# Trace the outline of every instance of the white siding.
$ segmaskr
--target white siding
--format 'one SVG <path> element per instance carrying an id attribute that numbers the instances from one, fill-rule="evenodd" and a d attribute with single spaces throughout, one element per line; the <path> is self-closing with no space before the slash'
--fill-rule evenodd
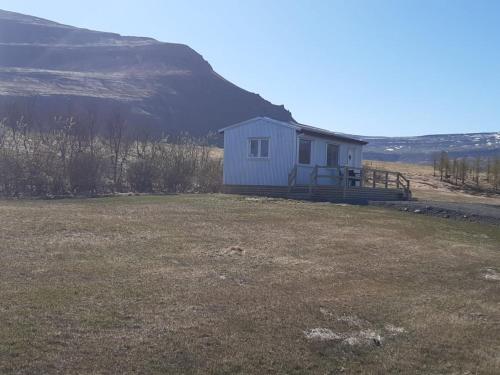
<path id="1" fill-rule="evenodd" d="M 362 165 L 362 145 L 331 140 L 323 138 L 303 135 L 298 137 L 312 140 L 311 161 L 310 167 L 300 165 L 298 172 L 297 184 L 309 184 L 310 180 L 310 174 L 314 165 L 326 166 L 327 162 L 327 144 L 335 144 L 339 146 L 339 163 L 342 167 L 348 165 L 348 155 L 349 149 L 352 149 L 353 160 L 351 162 L 351 167 L 360 168 Z M 323 179 L 319 179 L 317 184 L 332 184 L 332 179 L 328 178 Z M 296 152 L 298 152 L 298 139 L 296 142 Z M 319 171 L 323 174 L 327 171 Z"/>
<path id="2" fill-rule="evenodd" d="M 240 126 L 230 127 L 224 131 L 224 184 L 231 185 L 261 185 L 284 186 L 288 185 L 288 175 L 296 160 L 296 133 L 295 129 L 282 125 L 264 118 L 258 118 Z M 248 157 L 248 139 L 261 137 L 269 139 L 269 159 L 254 159 Z"/>
<path id="3" fill-rule="evenodd" d="M 362 165 L 362 145 L 326 139 L 321 137 L 313 136 L 297 135 L 297 129 L 280 122 L 266 118 L 257 118 L 224 129 L 224 185 L 254 185 L 287 186 L 289 173 L 298 162 L 298 137 L 312 140 L 311 151 L 311 162 L 309 166 L 299 165 L 296 184 L 310 184 L 310 172 L 315 165 L 326 166 L 327 160 L 327 144 L 335 144 L 339 146 L 339 165 L 344 166 L 348 165 L 359 169 Z M 249 149 L 248 141 L 253 138 L 269 138 L 269 158 L 252 158 L 248 157 Z M 333 180 L 329 178 L 319 178 L 318 184 L 333 184 Z M 352 159 L 350 164 L 348 158 L 349 150 L 351 150 Z M 328 170 L 321 170 L 320 174 L 326 174 Z"/>

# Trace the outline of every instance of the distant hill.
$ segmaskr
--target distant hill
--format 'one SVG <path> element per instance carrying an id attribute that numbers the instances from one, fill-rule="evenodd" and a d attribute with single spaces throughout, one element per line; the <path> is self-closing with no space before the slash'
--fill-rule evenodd
<path id="1" fill-rule="evenodd" d="M 433 153 L 443 151 L 447 151 L 452 158 L 467 157 L 474 157 L 478 156 L 485 157 L 496 155 L 500 155 L 500 132 L 495 133 L 446 134 L 438 135 L 430 135 L 411 137 L 358 137 L 370 143 L 365 148 L 364 155 L 365 159 L 414 163 L 427 163 L 432 162 Z"/>
<path id="2" fill-rule="evenodd" d="M 0 111 L 15 103 L 28 104 L 40 115 L 66 114 L 76 111 L 93 111 L 100 114 L 100 120 L 104 122 L 110 111 L 120 111 L 133 126 L 149 126 L 167 132 L 187 131 L 195 135 L 204 135 L 209 131 L 257 116 L 266 116 L 287 121 L 292 120 L 291 113 L 282 106 L 273 105 L 258 95 L 244 90 L 219 76 L 201 55 L 185 45 L 160 42 L 150 38 L 123 36 L 113 33 L 95 31 L 73 27 L 26 15 L 0 10 Z"/>

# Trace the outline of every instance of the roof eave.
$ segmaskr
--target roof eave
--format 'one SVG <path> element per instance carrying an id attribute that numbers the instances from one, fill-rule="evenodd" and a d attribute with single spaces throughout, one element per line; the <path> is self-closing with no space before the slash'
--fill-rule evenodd
<path id="1" fill-rule="evenodd" d="M 248 123 L 259 120 L 265 121 L 279 125 L 295 129 L 296 129 L 300 128 L 294 124 L 287 122 L 282 121 L 263 116 L 259 116 L 231 125 L 230 125 L 218 130 L 218 133 L 221 134 L 225 132 L 226 130 L 230 129 L 247 124 Z"/>
<path id="2" fill-rule="evenodd" d="M 335 140 L 342 141 L 348 143 L 352 143 L 357 144 L 364 145 L 368 144 L 368 142 L 361 140 L 353 138 L 346 137 L 333 134 L 329 134 L 325 133 L 312 131 L 312 130 L 301 129 L 297 131 L 302 134 L 316 136 L 321 138 L 325 138 Z"/>

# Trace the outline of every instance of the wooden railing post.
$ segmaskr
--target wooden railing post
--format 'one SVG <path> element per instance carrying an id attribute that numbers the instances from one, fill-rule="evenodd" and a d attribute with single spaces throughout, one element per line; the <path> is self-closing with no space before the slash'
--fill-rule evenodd
<path id="1" fill-rule="evenodd" d="M 296 184 L 297 172 L 298 167 L 297 164 L 295 164 L 288 176 L 288 191 L 291 192 L 292 188 Z"/>
<path id="2" fill-rule="evenodd" d="M 312 194 L 313 179 L 314 177 L 313 178 L 314 168 L 310 175 L 309 188 L 309 194 Z"/>
<path id="3" fill-rule="evenodd" d="M 376 188 L 376 170 L 373 170 L 373 188 Z"/>
<path id="4" fill-rule="evenodd" d="M 397 179 L 396 181 L 397 185 L 397 189 L 401 188 L 400 187 L 400 179 L 401 175 L 398 171 L 397 175 Z"/>
<path id="5" fill-rule="evenodd" d="M 385 172 L 385 186 L 386 190 L 388 188 L 389 172 Z"/>
<path id="6" fill-rule="evenodd" d="M 312 194 L 313 190 L 313 185 L 317 185 L 318 166 L 319 165 L 315 165 L 310 175 L 309 194 Z"/>

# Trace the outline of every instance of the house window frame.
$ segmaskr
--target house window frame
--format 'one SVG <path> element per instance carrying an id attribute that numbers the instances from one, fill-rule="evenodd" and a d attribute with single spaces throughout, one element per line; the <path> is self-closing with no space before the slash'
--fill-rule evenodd
<path id="1" fill-rule="evenodd" d="M 270 137 L 249 137 L 247 140 L 247 158 L 253 160 L 269 160 L 271 156 L 271 144 Z M 258 141 L 258 143 L 257 152 L 258 156 L 253 156 L 251 153 L 251 142 L 253 141 Z M 268 146 L 267 155 L 268 156 L 261 156 L 262 152 L 262 147 L 261 145 L 263 140 L 267 141 Z"/>
<path id="2" fill-rule="evenodd" d="M 327 142 L 325 148 L 325 166 L 327 166 L 329 168 L 336 168 L 340 167 L 340 155 L 341 145 L 338 143 L 331 142 Z M 337 148 L 337 164 L 336 166 L 332 166 L 328 165 L 328 154 L 329 156 L 328 147 L 330 146 L 336 146 Z"/>
<path id="3" fill-rule="evenodd" d="M 303 166 L 310 166 L 312 165 L 313 153 L 313 149 L 314 139 L 306 137 L 300 137 L 298 138 L 297 147 L 297 164 Z M 310 142 L 310 146 L 309 163 L 301 163 L 300 160 L 300 142 L 302 141 L 306 141 Z"/>

